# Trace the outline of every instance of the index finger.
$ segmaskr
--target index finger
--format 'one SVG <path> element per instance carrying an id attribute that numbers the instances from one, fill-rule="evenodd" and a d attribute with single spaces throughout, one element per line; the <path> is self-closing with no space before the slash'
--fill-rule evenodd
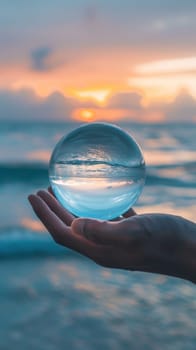
<path id="1" fill-rule="evenodd" d="M 30 195 L 28 198 L 36 214 L 39 218 L 57 243 L 65 246 L 89 257 L 92 257 L 95 252 L 96 246 L 91 242 L 87 241 L 84 237 L 77 235 L 72 232 L 71 228 L 64 224 L 60 219 L 48 206 L 43 199 L 36 195 Z"/>
<path id="2" fill-rule="evenodd" d="M 53 212 L 67 225 L 70 226 L 75 217 L 72 214 L 62 207 L 62 206 L 57 200 L 57 199 L 48 192 L 43 190 L 41 190 L 37 192 L 37 195 L 43 199 L 44 201 Z"/>
<path id="3" fill-rule="evenodd" d="M 51 234 L 56 242 L 59 243 L 63 242 L 64 236 L 65 234 L 69 232 L 69 227 L 64 224 L 61 220 L 47 205 L 39 196 L 35 195 L 30 195 L 28 198 L 32 206 L 34 211 L 46 228 Z"/>

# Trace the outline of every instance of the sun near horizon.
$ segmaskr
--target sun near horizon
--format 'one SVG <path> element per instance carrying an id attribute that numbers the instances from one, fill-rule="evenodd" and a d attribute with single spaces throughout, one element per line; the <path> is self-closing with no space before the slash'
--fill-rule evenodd
<path id="1" fill-rule="evenodd" d="M 95 121 L 96 117 L 95 119 L 95 114 L 92 110 L 84 109 L 79 109 L 81 110 L 77 110 L 74 114 L 73 119 L 84 122 L 91 122 Z"/>

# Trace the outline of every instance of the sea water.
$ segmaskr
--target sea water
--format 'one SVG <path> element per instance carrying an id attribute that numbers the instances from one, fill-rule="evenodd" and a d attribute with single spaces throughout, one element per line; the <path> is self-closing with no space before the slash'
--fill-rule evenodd
<path id="1" fill-rule="evenodd" d="M 49 235 L 44 232 L 27 201 L 27 195 L 48 186 L 48 162 L 51 152 L 58 139 L 80 125 L 75 123 L 59 122 L 23 122 L 5 120 L 0 126 L 0 159 L 0 193 L 1 197 L 0 226 L 0 309 L 3 316 L 0 320 L 0 349 L 34 349 L 39 350 L 74 349 L 96 350 L 103 349 L 160 349 L 195 350 L 196 339 L 195 324 L 196 305 L 195 300 L 195 286 L 187 281 L 154 274 L 149 274 L 102 268 L 72 251 L 55 244 Z M 145 161 L 148 165 L 147 177 L 140 200 L 133 206 L 138 213 L 170 213 L 182 216 L 190 220 L 195 221 L 196 201 L 196 152 L 195 123 L 151 124 L 129 122 L 119 125 L 128 133 L 132 134 L 139 142 L 144 152 Z"/>
<path id="2" fill-rule="evenodd" d="M 52 188 L 61 205 L 77 216 L 79 216 L 110 220 L 115 218 L 127 211 L 137 200 L 143 188 L 145 177 L 145 165 L 141 150 L 134 139 L 127 133 L 120 128 L 111 124 L 99 123 L 93 123 L 77 128 L 61 139 L 55 148 L 51 158 L 49 170 L 49 175 Z"/>

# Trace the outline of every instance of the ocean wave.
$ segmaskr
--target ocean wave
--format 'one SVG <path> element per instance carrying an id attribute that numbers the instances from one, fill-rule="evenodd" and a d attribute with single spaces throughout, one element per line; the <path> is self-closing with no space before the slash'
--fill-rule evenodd
<path id="1" fill-rule="evenodd" d="M 149 165 L 148 168 L 151 169 L 173 169 L 184 168 L 188 170 L 195 170 L 196 168 L 196 161 L 182 161 L 184 162 L 173 163 L 165 164 Z"/>
<path id="2" fill-rule="evenodd" d="M 6 228 L 0 228 L 0 258 L 19 257 L 36 256 L 56 256 L 60 254 L 66 256 L 74 254 L 72 251 L 64 247 L 58 246 L 60 245 L 55 244 L 50 235 L 29 230 L 25 229 L 22 227 L 12 227 Z"/>
<path id="3" fill-rule="evenodd" d="M 153 174 L 148 174 L 146 178 L 146 182 L 145 185 L 154 186 L 159 185 L 175 187 L 181 187 L 192 188 L 196 188 L 196 182 L 192 181 L 188 181 L 181 179 L 176 178 L 164 177 L 156 176 L 158 175 L 151 173 Z"/>
<path id="4" fill-rule="evenodd" d="M 0 163 L 0 184 L 11 183 L 29 183 L 48 182 L 48 163 L 41 163 L 34 162 L 30 163 Z M 174 164 L 160 164 L 151 166 L 147 166 L 147 172 L 146 185 L 162 185 L 180 187 L 196 187 L 196 181 L 188 180 L 181 178 L 166 177 L 161 175 L 161 170 L 171 169 L 176 170 L 182 169 L 184 171 L 188 174 L 196 174 L 196 162 L 191 161 Z"/>
<path id="5" fill-rule="evenodd" d="M 39 162 L 34 162 L 32 163 L 0 163 L 0 181 L 1 183 L 28 182 L 35 182 L 38 180 L 46 180 L 48 177 L 48 164 Z"/>

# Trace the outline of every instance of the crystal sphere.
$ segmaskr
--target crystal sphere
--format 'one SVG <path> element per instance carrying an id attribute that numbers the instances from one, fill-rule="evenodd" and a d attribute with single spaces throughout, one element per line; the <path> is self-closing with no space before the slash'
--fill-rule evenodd
<path id="1" fill-rule="evenodd" d="M 128 210 L 137 200 L 142 190 L 145 180 L 145 162 L 141 151 L 134 138 L 120 128 L 114 125 L 106 123 L 92 123 L 81 126 L 62 138 L 56 146 L 52 154 L 49 167 L 49 177 L 52 189 L 59 202 L 69 211 L 78 217 L 87 217 L 108 220 L 116 218 Z"/>

